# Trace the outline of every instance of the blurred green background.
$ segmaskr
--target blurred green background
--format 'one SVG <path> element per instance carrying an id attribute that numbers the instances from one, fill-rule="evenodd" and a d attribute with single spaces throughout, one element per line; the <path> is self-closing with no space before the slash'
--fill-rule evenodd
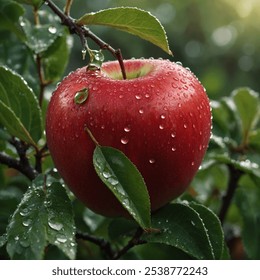
<path id="1" fill-rule="evenodd" d="M 135 6 L 149 11 L 159 19 L 167 33 L 170 47 L 175 57 L 170 57 L 155 46 L 134 36 L 108 28 L 100 27 L 91 27 L 90 29 L 115 48 L 121 48 L 124 58 L 139 57 L 169 58 L 174 61 L 181 61 L 185 67 L 189 67 L 199 78 L 207 90 L 210 99 L 217 99 L 221 96 L 229 95 L 233 89 L 242 86 L 248 86 L 260 92 L 259 75 L 260 69 L 260 0 L 184 0 L 158 0 L 154 1 L 148 0 L 94 0 L 75 0 L 70 15 L 76 19 L 85 13 L 107 8 L 122 6 Z M 87 63 L 82 61 L 80 40 L 74 36 L 74 44 L 71 59 L 67 71 L 68 72 Z M 106 59 L 112 59 L 109 54 L 105 52 Z M 62 0 L 56 3 L 62 8 Z M 92 48 L 96 47 L 89 42 Z"/>

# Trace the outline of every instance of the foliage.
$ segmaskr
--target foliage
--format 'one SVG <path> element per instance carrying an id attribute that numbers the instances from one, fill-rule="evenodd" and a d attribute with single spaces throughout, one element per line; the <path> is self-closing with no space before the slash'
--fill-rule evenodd
<path id="1" fill-rule="evenodd" d="M 260 157 L 260 107 L 259 94 L 250 88 L 240 87 L 234 90 L 228 95 L 212 102 L 213 127 L 211 140 L 206 157 L 197 175 L 184 195 L 150 216 L 149 198 L 142 177 L 129 160 L 120 151 L 97 145 L 93 159 L 98 174 L 133 217 L 135 220 L 105 218 L 94 213 L 85 207 L 70 193 L 57 173 L 48 153 L 44 131 L 44 123 L 46 107 L 48 103 L 48 94 L 64 75 L 71 57 L 72 37 L 69 33 L 72 23 L 67 23 L 67 27 L 61 25 L 56 13 L 40 1 L 19 1 L 5 0 L 0 3 L 0 115 L 0 259 L 89 259 L 93 258 L 132 259 L 151 258 L 155 255 L 164 259 L 219 259 L 238 258 L 259 259 L 260 227 L 259 211 Z M 82 25 L 94 24 L 115 27 L 138 36 L 153 43 L 169 54 L 169 47 L 165 32 L 158 20 L 148 12 L 138 9 L 124 7 L 80 15 L 76 22 Z M 153 26 L 153 32 L 141 27 L 141 33 L 133 21 L 125 15 L 126 11 L 134 17 L 139 18 L 138 27 Z M 90 49 L 83 39 L 83 51 L 87 48 L 94 56 L 101 53 Z M 235 254 L 234 241 L 238 242 L 242 250 L 239 255 Z M 140 187 L 139 192 L 129 187 L 130 182 L 134 182 Z M 120 189 L 112 187 L 115 181 L 120 182 Z M 122 170 L 114 162 L 119 162 L 127 168 Z M 132 175 L 126 179 L 126 172 Z"/>

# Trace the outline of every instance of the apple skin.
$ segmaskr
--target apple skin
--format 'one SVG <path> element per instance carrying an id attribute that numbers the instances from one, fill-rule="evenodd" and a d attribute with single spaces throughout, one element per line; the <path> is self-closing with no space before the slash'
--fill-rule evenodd
<path id="1" fill-rule="evenodd" d="M 152 211 L 156 210 L 182 194 L 189 185 L 201 163 L 207 148 L 211 131 L 211 112 L 208 98 L 202 85 L 190 70 L 168 60 L 154 59 L 124 60 L 128 79 L 122 81 L 120 68 L 117 61 L 104 63 L 101 70 L 93 71 L 83 67 L 68 75 L 58 86 L 52 96 L 47 110 L 46 125 L 46 133 L 48 146 L 56 168 L 73 193 L 88 207 L 97 213 L 107 216 L 126 216 L 126 211 L 109 190 L 98 177 L 94 169 L 92 158 L 95 145 L 85 130 L 86 126 L 90 130 L 100 145 L 113 147 L 122 151 L 138 168 L 145 180 L 150 197 Z M 74 99 L 76 93 L 86 88 L 89 94 L 87 100 L 81 104 L 77 104 Z"/>

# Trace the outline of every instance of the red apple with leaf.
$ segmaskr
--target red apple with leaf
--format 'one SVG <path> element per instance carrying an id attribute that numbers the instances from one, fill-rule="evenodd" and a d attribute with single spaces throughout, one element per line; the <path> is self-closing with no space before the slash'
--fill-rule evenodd
<path id="1" fill-rule="evenodd" d="M 96 144 L 115 148 L 123 152 L 139 170 L 145 181 L 151 204 L 151 210 L 155 211 L 183 193 L 189 185 L 200 165 L 206 150 L 210 136 L 211 124 L 211 114 L 208 98 L 202 85 L 191 71 L 178 63 L 160 59 L 134 59 L 122 61 L 125 69 L 126 79 L 122 78 L 121 68 L 118 62 L 106 62 L 99 68 L 92 65 L 77 70 L 66 77 L 57 88 L 52 97 L 47 111 L 46 132 L 48 146 L 56 167 L 62 177 L 73 192 L 88 207 L 98 213 L 108 216 L 125 216 L 127 207 L 123 200 L 118 201 L 116 197 L 103 182 L 107 183 L 116 189 L 118 193 L 125 192 L 118 177 L 126 182 L 131 174 L 120 172 L 126 167 L 112 153 L 110 159 L 111 164 L 117 164 L 120 168 L 113 173 L 107 163 L 108 171 L 104 165 L 98 170 L 98 158 L 94 164 L 92 158 Z M 78 24 L 93 22 L 93 14 L 89 14 L 78 21 Z M 128 187 L 129 192 L 138 192 L 138 187 L 133 179 Z M 103 20 L 104 12 L 100 12 L 94 20 Z M 160 40 L 150 36 L 149 40 L 158 45 Z M 166 38 L 164 36 L 163 48 L 169 52 Z"/>

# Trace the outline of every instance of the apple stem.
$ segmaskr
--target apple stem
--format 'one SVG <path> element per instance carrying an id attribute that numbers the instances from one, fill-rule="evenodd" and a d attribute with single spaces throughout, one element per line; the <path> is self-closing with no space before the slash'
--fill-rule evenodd
<path id="1" fill-rule="evenodd" d="M 100 145 L 97 140 L 96 140 L 94 136 L 88 127 L 86 127 L 83 129 L 87 132 L 91 139 L 94 143 L 95 145 L 100 147 Z"/>
<path id="2" fill-rule="evenodd" d="M 120 65 L 121 70 L 123 79 L 126 79 L 126 73 L 124 65 L 123 60 L 122 54 L 120 49 L 115 49 L 105 42 L 91 31 L 90 29 L 76 23 L 76 20 L 66 14 L 61 10 L 50 0 L 45 0 L 45 4 L 49 6 L 50 8 L 61 20 L 62 25 L 63 25 L 67 26 L 71 34 L 76 34 L 79 36 L 84 47 L 85 49 L 85 38 L 89 38 L 93 40 L 102 50 L 108 50 L 118 61 Z"/>

